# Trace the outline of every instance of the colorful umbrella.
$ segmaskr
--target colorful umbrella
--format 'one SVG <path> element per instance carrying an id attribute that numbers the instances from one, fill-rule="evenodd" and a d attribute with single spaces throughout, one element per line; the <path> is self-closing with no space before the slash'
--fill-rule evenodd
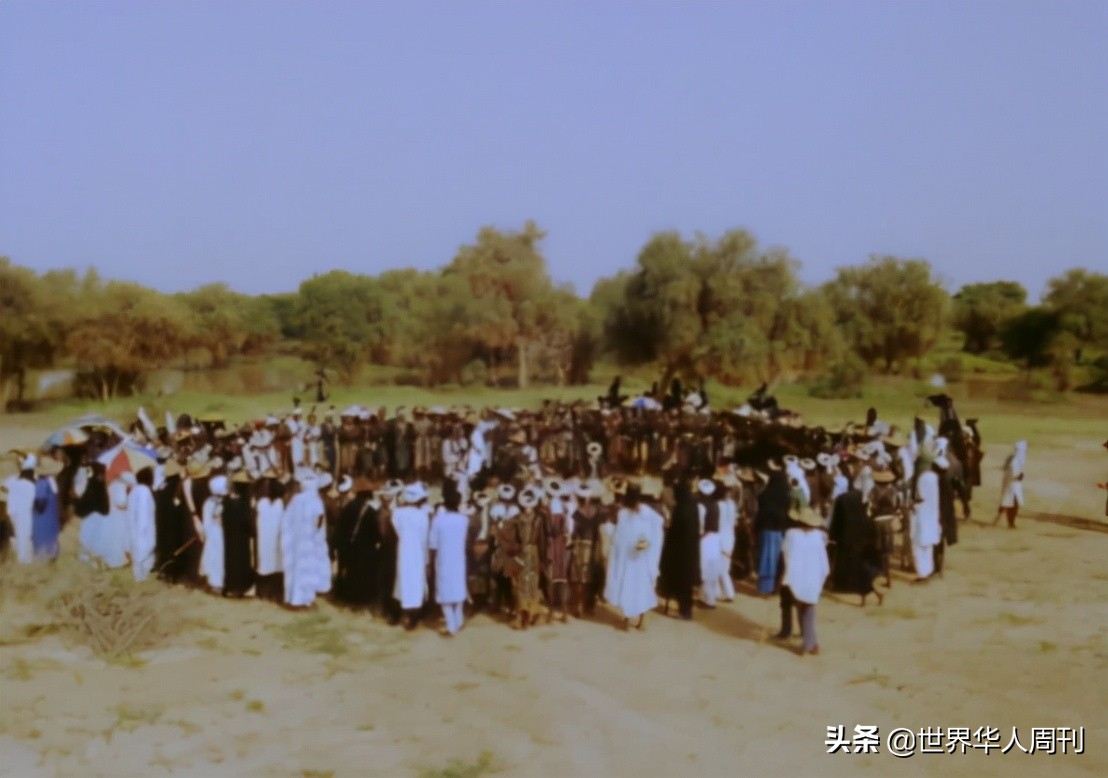
<path id="1" fill-rule="evenodd" d="M 105 466 L 105 481 L 109 483 L 124 472 L 137 472 L 146 467 L 154 467 L 156 463 L 156 451 L 142 446 L 128 439 L 101 455 L 98 461 Z"/>
<path id="2" fill-rule="evenodd" d="M 85 443 L 89 440 L 89 436 L 85 431 L 78 427 L 70 427 L 59 429 L 48 437 L 42 446 L 42 451 L 47 451 L 54 448 L 67 446 L 80 445 Z"/>

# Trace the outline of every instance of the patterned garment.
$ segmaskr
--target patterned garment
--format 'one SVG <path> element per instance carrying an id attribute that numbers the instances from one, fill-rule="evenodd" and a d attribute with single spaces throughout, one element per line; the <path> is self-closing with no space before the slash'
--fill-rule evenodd
<path id="1" fill-rule="evenodd" d="M 534 614 L 542 607 L 542 595 L 540 589 L 540 545 L 541 519 L 529 510 L 512 520 L 519 549 L 516 559 L 518 563 L 513 573 L 508 573 L 512 577 L 516 598 L 516 605 L 519 610 Z"/>

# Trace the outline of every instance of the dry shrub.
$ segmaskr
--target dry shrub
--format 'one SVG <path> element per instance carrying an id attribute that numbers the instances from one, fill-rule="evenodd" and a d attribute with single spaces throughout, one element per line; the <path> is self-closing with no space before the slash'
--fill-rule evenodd
<path id="1" fill-rule="evenodd" d="M 176 609 L 166 608 L 162 600 L 167 593 L 158 585 L 138 586 L 121 573 L 89 570 L 87 582 L 61 594 L 53 601 L 51 609 L 64 634 L 74 642 L 88 646 L 96 656 L 110 662 L 132 662 L 135 652 L 160 646 L 177 631 L 178 619 L 170 620 L 163 615 Z"/>

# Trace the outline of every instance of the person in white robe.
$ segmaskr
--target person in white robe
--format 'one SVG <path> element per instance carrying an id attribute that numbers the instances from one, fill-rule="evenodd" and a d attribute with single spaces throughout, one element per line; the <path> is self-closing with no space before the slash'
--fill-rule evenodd
<path id="1" fill-rule="evenodd" d="M 229 484 L 226 476 L 221 475 L 212 477 L 209 483 L 210 495 L 203 504 L 201 514 L 203 548 L 200 563 L 200 574 L 213 591 L 221 592 L 223 588 L 225 568 L 224 556 L 223 519 L 224 499 L 228 493 Z"/>
<path id="2" fill-rule="evenodd" d="M 315 501 L 311 508 L 313 512 L 318 511 L 321 519 L 316 521 L 313 538 L 311 558 L 316 589 L 316 594 L 322 594 L 330 591 L 333 579 L 330 552 L 327 539 L 326 507 L 323 497 L 325 491 L 329 489 L 333 482 L 333 477 L 328 473 L 324 472 L 316 476 L 314 497 Z"/>
<path id="3" fill-rule="evenodd" d="M 126 566 L 130 552 L 130 519 L 128 507 L 128 495 L 130 483 L 134 483 L 134 475 L 128 471 L 108 484 L 109 512 L 103 526 L 103 530 L 100 539 L 102 543 L 99 555 L 108 567 L 114 568 Z"/>
<path id="4" fill-rule="evenodd" d="M 430 524 L 429 545 L 435 573 L 435 599 L 442 608 L 446 625 L 446 634 L 454 635 L 462 628 L 464 621 L 463 607 L 468 595 L 467 584 L 466 547 L 469 524 L 469 518 L 459 511 L 462 497 L 451 481 L 445 481 L 443 489 L 444 505 L 436 513 Z"/>
<path id="5" fill-rule="evenodd" d="M 702 499 L 697 503 L 700 527 L 699 553 L 701 584 L 701 601 L 710 608 L 714 608 L 720 596 L 722 587 L 721 580 L 725 574 L 724 563 L 718 528 L 718 503 L 713 505 L 708 502 L 713 500 L 716 486 L 711 480 L 703 479 L 696 485 Z M 709 511 L 715 514 L 715 521 L 709 522 Z"/>
<path id="6" fill-rule="evenodd" d="M 791 636 L 792 608 L 797 607 L 803 642 L 800 654 L 819 654 L 819 649 L 816 631 L 816 608 L 825 582 L 830 570 L 828 555 L 826 550 L 827 538 L 822 526 L 822 519 L 817 512 L 804 504 L 790 510 L 790 518 L 801 525 L 792 527 L 786 531 L 782 543 L 784 566 L 781 595 L 782 603 L 782 629 L 776 637 L 783 640 Z"/>
<path id="7" fill-rule="evenodd" d="M 152 469 L 146 467 L 136 475 L 136 485 L 131 489 L 128 499 L 128 511 L 132 569 L 135 581 L 145 581 L 154 568 L 156 539 L 155 506 L 152 488 L 154 473 Z"/>
<path id="8" fill-rule="evenodd" d="M 625 629 L 631 618 L 638 618 L 637 628 L 643 629 L 645 613 L 657 605 L 656 582 L 658 576 L 664 525 L 661 515 L 641 501 L 641 489 L 631 484 L 624 499 L 624 507 L 620 509 L 612 539 L 605 586 L 605 599 L 623 613 Z"/>
<path id="9" fill-rule="evenodd" d="M 284 578 L 285 603 L 294 608 L 305 608 L 313 605 L 320 590 L 322 572 L 318 558 L 318 538 L 321 528 L 325 527 L 325 511 L 316 486 L 316 476 L 311 470 L 301 470 L 297 476 L 298 491 L 287 505 L 282 516 L 280 540 Z"/>
<path id="10" fill-rule="evenodd" d="M 37 457 L 33 454 L 29 454 L 20 462 L 20 473 L 5 480 L 5 486 L 8 493 L 7 501 L 9 517 L 13 527 L 13 543 L 16 553 L 17 562 L 21 564 L 30 564 L 33 560 L 32 530 L 33 526 L 33 510 L 36 488 L 34 478 L 34 471 L 37 464 Z"/>
<path id="11" fill-rule="evenodd" d="M 1014 528 L 1019 509 L 1024 503 L 1023 487 L 1024 473 L 1026 465 L 1027 447 L 1026 441 L 1020 440 L 1015 445 L 1013 451 L 1005 461 L 1002 478 L 1001 496 L 997 513 L 994 524 L 998 523 L 1002 515 L 1006 515 L 1009 528 Z"/>
<path id="12" fill-rule="evenodd" d="M 736 541 L 736 532 L 738 521 L 738 506 L 731 489 L 727 489 L 719 503 L 720 520 L 719 535 L 720 552 L 723 560 L 720 582 L 720 598 L 728 602 L 733 601 L 735 596 L 734 585 L 731 576 L 731 564 Z"/>
<path id="13" fill-rule="evenodd" d="M 396 573 L 393 596 L 399 602 L 406 616 L 405 629 L 414 629 L 418 620 L 418 612 L 424 604 L 427 593 L 427 566 L 429 531 L 429 512 L 426 506 L 426 491 L 421 483 L 413 483 L 405 487 L 401 495 L 402 504 L 392 512 L 392 524 L 398 539 Z"/>
<path id="14" fill-rule="evenodd" d="M 924 582 L 934 573 L 933 547 L 940 542 L 941 534 L 938 475 L 933 468 L 919 474 L 916 490 L 917 495 L 911 519 L 910 533 L 917 578 L 914 582 Z M 948 465 L 944 457 L 935 459 L 935 466 L 945 469 Z"/>
<path id="15" fill-rule="evenodd" d="M 257 576 L 257 595 L 262 598 L 281 601 L 283 592 L 283 586 L 280 580 L 283 569 L 281 553 L 281 530 L 282 518 L 285 508 L 283 500 L 272 496 L 275 482 L 275 473 L 268 470 L 262 495 L 256 503 L 255 552 L 255 568 Z"/>

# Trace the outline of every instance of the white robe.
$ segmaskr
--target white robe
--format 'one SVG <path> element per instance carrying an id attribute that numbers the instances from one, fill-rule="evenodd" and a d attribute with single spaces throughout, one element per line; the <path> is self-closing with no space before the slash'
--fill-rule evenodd
<path id="1" fill-rule="evenodd" d="M 222 590 L 224 583 L 224 543 L 222 521 L 222 499 L 212 495 L 204 503 L 202 509 L 202 523 L 204 534 L 204 541 L 200 564 L 200 574 L 214 590 Z"/>
<path id="2" fill-rule="evenodd" d="M 153 495 L 149 487 L 143 484 L 138 484 L 131 490 L 128 501 L 129 526 L 133 574 L 136 581 L 144 581 L 153 569 L 156 542 L 155 505 Z"/>
<path id="3" fill-rule="evenodd" d="M 794 597 L 801 602 L 807 604 L 817 604 L 825 581 L 829 573 L 829 562 L 826 550 L 826 535 L 819 529 L 804 530 L 794 527 L 786 531 L 782 543 L 782 551 L 785 562 L 783 584 L 790 588 Z"/>
<path id="4" fill-rule="evenodd" d="M 466 555 L 466 545 L 469 521 L 463 513 L 447 511 L 444 507 L 436 513 L 430 524 L 429 549 L 436 551 L 435 564 L 435 599 L 439 604 L 460 603 L 467 599 Z"/>
<path id="5" fill-rule="evenodd" d="M 1024 505 L 1024 499 L 1022 487 L 1023 483 L 1020 478 L 1024 473 L 1026 458 L 1026 444 L 1022 443 L 1022 447 L 1019 443 L 1006 461 L 1003 472 L 1000 507 L 1006 509 Z"/>
<path id="6" fill-rule="evenodd" d="M 624 508 L 619 511 L 617 523 L 613 534 L 610 554 L 608 562 L 605 599 L 620 609 L 626 618 L 635 618 L 653 608 L 657 603 L 655 584 L 658 575 L 663 533 L 663 518 L 649 506 L 641 505 L 635 510 Z M 646 540 L 646 549 L 636 550 L 640 540 Z"/>
<path id="7" fill-rule="evenodd" d="M 284 505 L 281 500 L 262 497 L 258 502 L 256 510 L 256 571 L 258 575 L 265 576 L 281 572 L 282 567 L 280 535 Z"/>
<path id="8" fill-rule="evenodd" d="M 313 604 L 317 594 L 330 588 L 330 563 L 326 555 L 326 545 L 324 537 L 324 557 L 320 558 L 320 534 L 325 532 L 324 507 L 316 491 L 297 493 L 286 507 L 282 516 L 280 544 L 284 573 L 285 603 L 299 607 Z"/>
<path id="9" fill-rule="evenodd" d="M 8 514 L 13 526 L 16 557 L 19 563 L 28 564 L 33 561 L 32 528 L 33 524 L 33 507 L 36 488 L 34 483 L 18 476 L 13 476 L 4 481 L 8 491 L 7 505 Z"/>
<path id="10" fill-rule="evenodd" d="M 429 520 L 428 511 L 425 507 L 401 506 L 392 511 L 392 523 L 398 538 L 397 565 L 393 596 L 400 601 L 402 609 L 409 610 L 423 606 L 427 591 L 426 567 L 427 563 L 429 531 Z"/>
<path id="11" fill-rule="evenodd" d="M 110 509 L 108 515 L 98 514 L 90 514 L 82 523 L 80 537 L 82 546 L 105 563 L 109 568 L 121 567 L 127 564 L 127 554 L 130 549 L 129 537 L 130 533 L 130 524 L 127 506 L 127 487 L 122 481 L 117 479 L 107 486 Z"/>
<path id="12" fill-rule="evenodd" d="M 911 539 L 917 575 L 922 578 L 930 576 L 934 569 L 932 547 L 940 542 L 941 532 L 939 505 L 939 483 L 937 474 L 931 470 L 921 474 L 917 482 L 917 493 L 920 501 L 915 505 L 911 521 Z"/>

